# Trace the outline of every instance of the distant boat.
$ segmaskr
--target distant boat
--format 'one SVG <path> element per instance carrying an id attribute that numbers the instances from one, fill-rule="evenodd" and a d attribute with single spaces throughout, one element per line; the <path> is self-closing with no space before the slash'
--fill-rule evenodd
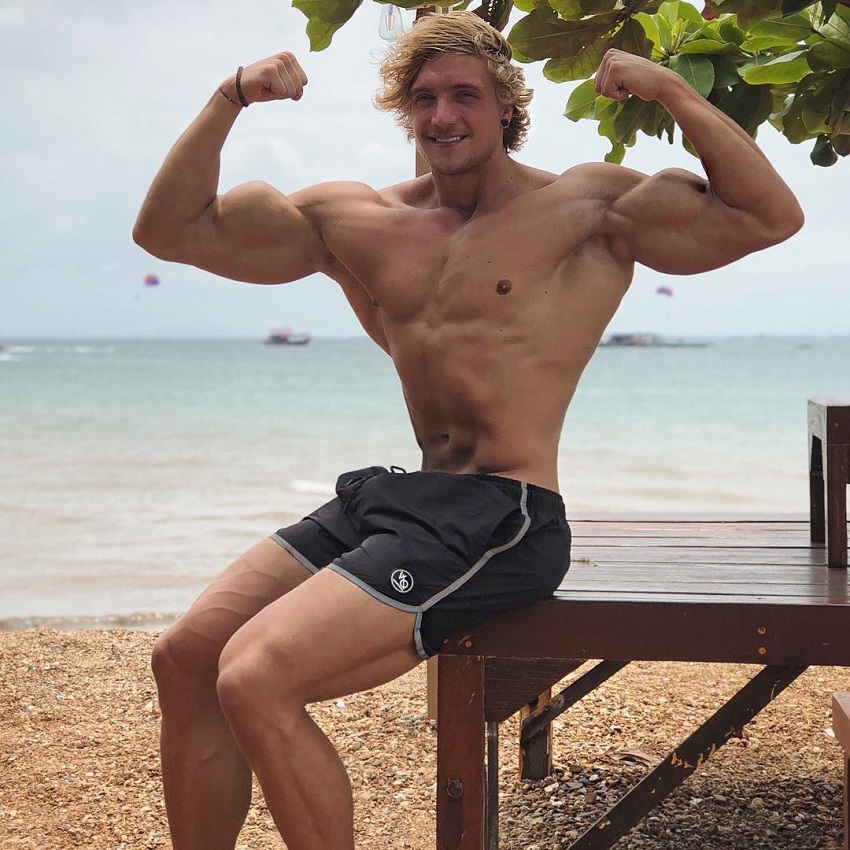
<path id="1" fill-rule="evenodd" d="M 700 342 L 695 342 L 677 339 L 672 339 L 653 333 L 618 333 L 609 335 L 598 344 L 602 347 L 696 347 L 700 348 L 707 347 L 710 343 Z"/>
<path id="2" fill-rule="evenodd" d="M 266 344 L 275 345 L 303 345 L 309 343 L 311 338 L 309 333 L 305 332 L 293 332 L 287 327 L 282 327 L 278 328 L 274 328 L 269 332 L 269 336 L 265 341 Z"/>

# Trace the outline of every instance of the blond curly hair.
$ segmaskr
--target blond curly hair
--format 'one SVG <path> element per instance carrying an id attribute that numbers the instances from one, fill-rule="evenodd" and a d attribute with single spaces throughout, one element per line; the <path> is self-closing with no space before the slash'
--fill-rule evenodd
<path id="1" fill-rule="evenodd" d="M 433 14 L 419 18 L 413 28 L 396 42 L 393 51 L 382 63 L 379 70 L 383 85 L 374 98 L 375 107 L 393 113 L 397 123 L 405 130 L 409 139 L 413 139 L 412 116 L 410 92 L 413 84 L 426 61 L 440 54 L 451 54 L 476 56 L 486 60 L 499 104 L 512 106 L 512 113 L 509 126 L 503 130 L 503 144 L 506 150 L 518 151 L 525 140 L 530 122 L 528 108 L 533 92 L 526 85 L 523 71 L 511 63 L 512 52 L 509 44 L 499 31 L 471 12 L 456 11 L 445 14 Z"/>

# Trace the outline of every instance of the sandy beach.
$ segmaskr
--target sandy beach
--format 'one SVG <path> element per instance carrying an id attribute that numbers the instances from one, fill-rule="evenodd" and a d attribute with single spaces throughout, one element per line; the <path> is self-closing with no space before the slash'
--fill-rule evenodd
<path id="1" fill-rule="evenodd" d="M 159 709 L 147 662 L 154 633 L 121 630 L 64 632 L 42 629 L 0 634 L 0 848 L 123 850 L 171 847 L 163 805 L 157 744 Z M 842 753 L 830 730 L 830 693 L 848 688 L 847 670 L 813 667 L 627 837 L 616 847 L 646 850 L 760 848 L 775 850 L 839 850 L 842 830 Z M 646 764 L 661 758 L 755 670 L 746 666 L 662 664 L 632 664 L 557 721 L 555 729 L 555 774 L 544 782 L 522 783 L 516 776 L 516 718 L 503 723 L 501 751 L 501 850 L 560 850 L 647 771 Z M 433 850 L 436 726 L 426 718 L 425 666 L 377 690 L 312 707 L 312 712 L 340 750 L 355 787 L 357 850 Z M 255 803 L 238 845 L 241 850 L 271 850 L 282 846 L 257 788 Z"/>

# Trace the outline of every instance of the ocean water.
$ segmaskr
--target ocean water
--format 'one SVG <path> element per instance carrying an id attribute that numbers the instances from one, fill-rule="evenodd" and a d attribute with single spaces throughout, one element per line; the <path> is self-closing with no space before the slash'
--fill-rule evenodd
<path id="1" fill-rule="evenodd" d="M 0 628 L 18 628 L 41 622 L 62 625 L 156 625 L 183 611 L 209 580 L 256 540 L 304 515 L 331 497 L 340 472 L 377 463 L 416 469 L 419 458 L 391 361 L 366 339 L 316 339 L 304 347 L 272 347 L 255 340 L 5 341 L 0 363 Z M 626 514 L 805 515 L 808 497 L 806 400 L 815 396 L 850 397 L 850 338 L 766 338 L 714 339 L 701 348 L 600 348 L 586 371 L 567 418 L 558 462 L 562 489 L 571 517 Z"/>

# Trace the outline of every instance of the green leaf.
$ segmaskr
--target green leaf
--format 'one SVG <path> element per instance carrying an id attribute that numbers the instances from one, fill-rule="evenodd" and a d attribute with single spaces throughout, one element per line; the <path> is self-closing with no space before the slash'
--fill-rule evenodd
<path id="1" fill-rule="evenodd" d="M 742 44 L 746 37 L 744 32 L 728 18 L 723 18 L 717 31 L 722 39 L 729 43 L 733 43 L 739 46 Z"/>
<path id="2" fill-rule="evenodd" d="M 701 38 L 697 38 L 680 44 L 677 50 L 677 54 L 696 54 L 707 55 L 730 54 L 737 53 L 738 49 L 737 45 L 718 41 L 713 39 Z"/>
<path id="3" fill-rule="evenodd" d="M 309 38 L 311 51 L 321 51 L 329 46 L 335 32 L 348 21 L 360 5 L 363 0 L 293 0 L 292 6 L 302 12 L 308 19 L 306 31 Z"/>
<path id="4" fill-rule="evenodd" d="M 592 115 L 592 119 L 602 122 L 608 121 L 613 129 L 613 122 L 614 118 L 621 107 L 621 102 L 601 95 L 595 101 Z"/>
<path id="5" fill-rule="evenodd" d="M 813 31 L 812 21 L 808 14 L 794 14 L 782 18 L 764 21 L 754 26 L 747 33 L 748 37 L 767 36 L 778 36 L 791 43 L 795 43 L 808 37 Z"/>
<path id="6" fill-rule="evenodd" d="M 609 46 L 647 59 L 651 57 L 653 45 L 651 41 L 646 37 L 644 29 L 640 23 L 632 19 L 627 19 L 612 35 Z"/>
<path id="7" fill-rule="evenodd" d="M 616 5 L 619 0 L 579 0 L 582 9 L 585 15 L 595 15 L 614 11 Z"/>
<path id="8" fill-rule="evenodd" d="M 612 150 L 607 153 L 604 158 L 605 162 L 621 165 L 625 155 L 625 146 L 619 143 L 612 143 Z"/>
<path id="9" fill-rule="evenodd" d="M 586 79 L 594 74 L 598 68 L 604 53 L 611 44 L 611 38 L 606 32 L 588 46 L 579 48 L 574 55 L 565 58 L 551 59 L 544 65 L 543 72 L 545 78 L 554 82 L 565 82 Z"/>
<path id="10" fill-rule="evenodd" d="M 671 115 L 659 104 L 658 106 L 661 116 L 656 129 L 656 135 L 660 140 L 666 134 L 668 139 L 668 143 L 673 145 L 674 137 L 675 123 Z"/>
<path id="11" fill-rule="evenodd" d="M 729 12 L 736 13 L 738 26 L 745 31 L 751 28 L 759 22 L 768 19 L 781 17 L 781 0 L 714 0 L 715 5 L 719 7 L 722 13 Z"/>
<path id="12" fill-rule="evenodd" d="M 798 144 L 809 139 L 813 138 L 812 134 L 807 130 L 803 122 L 799 111 L 795 111 L 793 108 L 783 117 L 781 130 L 784 136 L 793 144 Z"/>
<path id="13" fill-rule="evenodd" d="M 710 57 L 715 70 L 715 78 L 714 85 L 715 89 L 720 88 L 729 88 L 740 83 L 741 79 L 739 74 L 737 65 L 729 55 L 715 55 Z"/>
<path id="14" fill-rule="evenodd" d="M 646 102 L 631 94 L 625 101 L 614 119 L 614 130 L 616 140 L 628 146 L 634 145 L 638 130 L 641 129 L 646 117 L 644 110 Z"/>
<path id="15" fill-rule="evenodd" d="M 579 0 L 550 0 L 549 5 L 557 12 L 559 16 L 565 20 L 579 20 L 585 15 L 584 11 Z M 543 5 L 539 1 L 538 6 Z"/>
<path id="16" fill-rule="evenodd" d="M 749 134 L 754 137 L 758 128 L 770 115 L 774 103 L 769 86 L 750 86 L 741 81 L 729 91 L 723 94 L 716 104 L 718 108 L 733 120 Z"/>
<path id="17" fill-rule="evenodd" d="M 697 9 L 690 3 L 684 1 L 686 0 L 668 0 L 659 7 L 658 14 L 667 20 L 671 27 L 675 25 L 677 21 L 691 22 L 701 26 L 705 23 Z"/>
<path id="18" fill-rule="evenodd" d="M 507 22 L 513 6 L 513 0 L 483 0 L 481 5 L 471 10 L 472 12 L 491 24 L 496 30 L 501 30 Z M 468 7 L 470 0 L 464 0 L 464 2 L 459 3 L 451 2 L 451 9 L 464 9 Z M 378 2 L 385 2 L 385 0 L 375 0 Z"/>
<path id="19" fill-rule="evenodd" d="M 595 80 L 589 79 L 577 86 L 572 92 L 569 98 L 563 115 L 574 122 L 584 118 L 590 117 L 593 113 L 595 102 L 598 96 L 595 90 Z"/>
<path id="20" fill-rule="evenodd" d="M 842 74 L 825 75 L 812 73 L 803 78 L 797 86 L 792 101 L 781 117 L 780 125 L 783 133 L 791 142 L 796 144 L 819 135 L 808 128 L 818 126 L 814 117 L 819 113 L 823 116 L 829 115 L 838 89 L 842 87 Z M 805 121 L 803 112 L 808 113 Z"/>
<path id="21" fill-rule="evenodd" d="M 829 41 L 822 41 L 810 49 L 806 55 L 810 68 L 815 71 L 830 71 L 828 70 L 850 68 L 850 43 L 845 47 Z"/>
<path id="22" fill-rule="evenodd" d="M 783 0 L 782 5 L 782 15 L 789 15 L 815 4 L 818 0 Z"/>
<path id="23" fill-rule="evenodd" d="M 833 148 L 837 154 L 843 157 L 850 155 L 850 135 L 846 134 L 845 135 L 833 136 L 831 140 Z"/>
<path id="24" fill-rule="evenodd" d="M 511 30 L 508 41 L 522 56 L 532 60 L 555 58 L 567 58 L 573 56 L 609 31 L 614 24 L 615 14 L 599 15 L 589 19 L 578 21 L 562 21 L 550 7 L 536 9 L 518 21 Z"/>
<path id="25" fill-rule="evenodd" d="M 795 51 L 779 57 L 773 58 L 768 61 L 759 61 L 761 57 L 756 57 L 754 63 L 749 63 L 741 68 L 741 75 L 746 82 L 753 85 L 796 82 L 803 79 L 811 70 L 805 58 L 806 51 Z"/>
<path id="26" fill-rule="evenodd" d="M 684 54 L 677 54 L 670 57 L 669 68 L 685 79 L 687 83 L 705 98 L 713 88 L 715 76 L 714 67 L 710 59 L 702 56 L 692 56 Z"/>
<path id="27" fill-rule="evenodd" d="M 832 128 L 826 123 L 826 116 L 822 109 L 818 109 L 816 103 L 812 102 L 808 102 L 802 105 L 800 116 L 803 124 L 808 132 L 813 135 L 829 134 Z"/>
<path id="28" fill-rule="evenodd" d="M 664 51 L 670 51 L 673 42 L 672 27 L 665 17 L 660 14 L 653 16 L 658 28 L 661 46 Z"/>
<path id="29" fill-rule="evenodd" d="M 818 136 L 810 156 L 812 163 L 819 166 L 826 167 L 832 166 L 836 163 L 838 158 L 827 135 Z"/>
<path id="30" fill-rule="evenodd" d="M 809 38 L 814 32 L 811 21 L 807 16 L 797 14 L 784 19 L 764 21 L 754 26 L 748 31 L 746 40 L 741 45 L 742 50 L 752 53 L 778 48 L 790 49 Z"/>
<path id="31" fill-rule="evenodd" d="M 844 5 L 837 6 L 833 15 L 829 17 L 823 25 L 818 28 L 818 33 L 826 39 L 842 44 L 850 42 L 850 8 Z"/>
<path id="32" fill-rule="evenodd" d="M 655 47 L 660 49 L 663 45 L 661 39 L 658 24 L 656 20 L 656 16 L 650 15 L 644 12 L 639 12 L 634 15 L 632 19 L 638 21 L 642 27 L 647 37 Z"/>

